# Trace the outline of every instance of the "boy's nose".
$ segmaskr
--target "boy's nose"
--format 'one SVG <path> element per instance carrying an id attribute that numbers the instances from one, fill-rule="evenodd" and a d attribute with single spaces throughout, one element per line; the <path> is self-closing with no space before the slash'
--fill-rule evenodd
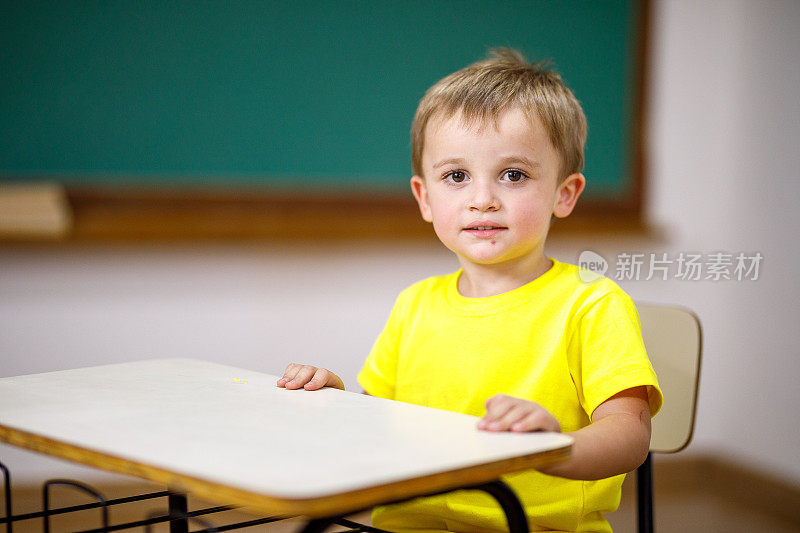
<path id="1" fill-rule="evenodd" d="M 499 209 L 499 200 L 490 184 L 480 184 L 476 183 L 473 188 L 472 194 L 469 205 L 470 210 L 481 211 L 495 211 Z"/>

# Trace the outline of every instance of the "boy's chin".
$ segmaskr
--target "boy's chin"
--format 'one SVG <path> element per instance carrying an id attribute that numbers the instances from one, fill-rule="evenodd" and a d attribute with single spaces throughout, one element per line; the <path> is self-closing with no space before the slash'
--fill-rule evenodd
<path id="1" fill-rule="evenodd" d="M 536 262 L 530 258 L 523 256 L 518 256 L 502 253 L 486 253 L 457 253 L 459 259 L 462 264 L 465 262 L 486 267 L 506 267 L 516 263 Z"/>
<path id="2" fill-rule="evenodd" d="M 457 256 L 462 265 L 466 262 L 470 264 L 488 267 L 495 266 L 499 268 L 520 267 L 527 270 L 532 269 L 538 269 L 547 258 L 542 249 L 509 249 L 500 243 L 492 244 L 487 243 L 485 245 L 454 249 L 449 247 Z"/>

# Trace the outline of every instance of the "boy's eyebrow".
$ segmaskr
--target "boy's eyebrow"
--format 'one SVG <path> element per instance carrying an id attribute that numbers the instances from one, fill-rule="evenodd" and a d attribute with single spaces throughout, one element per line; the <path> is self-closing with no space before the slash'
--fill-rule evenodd
<path id="1" fill-rule="evenodd" d="M 507 156 L 500 159 L 503 164 L 511 164 L 520 163 L 527 166 L 535 168 L 541 167 L 541 163 L 538 161 L 530 159 L 524 156 L 517 156 Z M 434 164 L 432 168 L 436 169 L 449 164 L 463 165 L 465 161 L 463 158 L 456 157 L 454 158 L 450 158 L 444 159 Z"/>
<path id="2" fill-rule="evenodd" d="M 464 158 L 448 158 L 435 163 L 433 166 L 434 169 L 450 164 L 462 165 L 464 162 Z"/>
<path id="3" fill-rule="evenodd" d="M 541 167 L 541 163 L 539 161 L 530 159 L 524 156 L 508 156 L 501 159 L 504 164 L 522 163 L 522 164 L 527 166 L 536 168 Z"/>

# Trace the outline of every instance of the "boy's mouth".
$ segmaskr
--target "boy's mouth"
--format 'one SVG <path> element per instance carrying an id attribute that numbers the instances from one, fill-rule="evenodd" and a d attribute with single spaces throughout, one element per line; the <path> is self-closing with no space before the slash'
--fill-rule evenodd
<path id="1" fill-rule="evenodd" d="M 508 229 L 507 227 L 488 221 L 479 221 L 481 222 L 474 223 L 464 228 L 464 231 L 478 238 L 490 238 L 496 235 L 502 231 Z"/>

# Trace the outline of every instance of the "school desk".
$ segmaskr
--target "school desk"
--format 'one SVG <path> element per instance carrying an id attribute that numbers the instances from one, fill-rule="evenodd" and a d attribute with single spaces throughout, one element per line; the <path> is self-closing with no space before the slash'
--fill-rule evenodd
<path id="1" fill-rule="evenodd" d="M 476 429 L 477 417 L 328 388 L 317 391 L 287 390 L 276 386 L 277 376 L 191 359 L 159 359 L 0 379 L 0 440 L 23 448 L 164 484 L 175 495 L 189 494 L 274 515 L 301 515 L 311 518 L 304 531 L 321 531 L 336 517 L 375 505 L 465 487 L 476 487 L 493 495 L 505 510 L 513 529 L 527 531 L 518 501 L 507 486 L 497 481 L 502 474 L 543 466 L 567 459 L 573 439 L 553 433 L 484 432 Z M 170 498 L 179 513 L 186 499 Z M 172 531 L 187 531 L 180 524 Z"/>

